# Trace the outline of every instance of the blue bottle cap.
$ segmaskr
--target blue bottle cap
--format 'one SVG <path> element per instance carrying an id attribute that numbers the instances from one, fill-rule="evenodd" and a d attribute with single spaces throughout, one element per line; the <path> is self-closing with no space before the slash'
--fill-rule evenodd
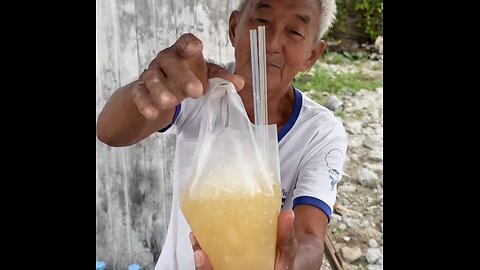
<path id="1" fill-rule="evenodd" d="M 128 270 L 139 270 L 141 269 L 140 265 L 136 264 L 132 264 L 128 266 Z"/>
<path id="2" fill-rule="evenodd" d="M 106 267 L 106 263 L 102 261 L 96 261 L 96 270 L 104 270 Z"/>

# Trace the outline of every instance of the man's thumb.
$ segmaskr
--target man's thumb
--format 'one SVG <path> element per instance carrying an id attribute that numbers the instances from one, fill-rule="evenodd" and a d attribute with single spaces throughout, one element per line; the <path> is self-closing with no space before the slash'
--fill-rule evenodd
<path id="1" fill-rule="evenodd" d="M 281 211 L 278 218 L 277 244 L 278 260 L 281 261 L 286 262 L 294 259 L 296 253 L 297 247 L 297 243 L 294 231 L 294 213 L 291 209 L 286 211 Z"/>

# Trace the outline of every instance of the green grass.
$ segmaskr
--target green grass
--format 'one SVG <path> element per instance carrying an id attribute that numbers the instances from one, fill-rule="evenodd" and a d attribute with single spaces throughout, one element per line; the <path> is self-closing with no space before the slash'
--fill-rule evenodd
<path id="1" fill-rule="evenodd" d="M 346 91 L 357 91 L 361 89 L 374 90 L 374 89 L 383 85 L 381 81 L 376 80 L 364 74 L 360 71 L 349 73 L 344 73 L 334 74 L 326 68 L 321 67 L 317 67 L 314 72 L 314 74 L 300 74 L 295 80 L 294 85 L 303 91 L 310 91 L 310 90 L 335 94 L 341 94 Z"/>
<path id="2" fill-rule="evenodd" d="M 375 70 L 382 70 L 383 68 L 383 63 L 381 62 L 377 62 L 373 64 L 372 69 Z"/>
<path id="3" fill-rule="evenodd" d="M 344 55 L 345 54 L 337 53 L 328 53 L 323 56 L 323 60 L 319 60 L 321 61 L 332 64 L 351 64 L 352 62 L 352 60 Z"/>
<path id="4" fill-rule="evenodd" d="M 376 79 L 370 75 L 363 72 L 361 66 L 368 60 L 368 56 L 364 53 L 361 52 L 350 55 L 337 53 L 331 53 L 327 54 L 313 67 L 311 71 L 297 75 L 293 83 L 295 87 L 305 92 L 309 92 L 317 102 L 323 102 L 324 92 L 336 95 L 340 97 L 348 91 L 356 92 L 361 89 L 374 90 L 379 87 L 383 87 L 383 80 Z M 371 69 L 378 71 L 383 69 L 383 63 L 374 63 Z M 326 64 L 330 64 L 337 68 L 337 72 L 330 68 Z"/>

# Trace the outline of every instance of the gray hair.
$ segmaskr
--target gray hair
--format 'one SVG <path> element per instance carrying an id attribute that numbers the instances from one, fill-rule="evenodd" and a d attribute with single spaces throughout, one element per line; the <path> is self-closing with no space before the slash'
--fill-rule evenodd
<path id="1" fill-rule="evenodd" d="M 321 14 L 319 20 L 319 28 L 315 40 L 316 41 L 320 40 L 327 31 L 327 30 L 331 28 L 335 20 L 336 10 L 337 12 L 336 4 L 335 0 L 316 0 L 320 5 L 321 10 Z M 238 9 L 241 14 L 246 7 L 248 0 L 240 0 L 239 8 Z"/>

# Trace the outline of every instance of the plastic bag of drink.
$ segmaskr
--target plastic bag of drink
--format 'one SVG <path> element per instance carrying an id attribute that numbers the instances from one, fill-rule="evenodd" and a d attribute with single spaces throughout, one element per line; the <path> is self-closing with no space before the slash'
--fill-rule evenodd
<path id="1" fill-rule="evenodd" d="M 230 82 L 216 78 L 209 81 L 210 88 L 205 97 L 205 103 L 200 116 L 200 131 L 194 154 L 191 158 L 191 175 L 182 183 L 181 209 L 202 248 L 207 254 L 215 270 L 259 269 L 265 270 L 274 268 L 276 242 L 277 220 L 281 205 L 280 178 L 276 125 L 264 126 L 256 126 L 250 122 L 240 97 Z"/>

